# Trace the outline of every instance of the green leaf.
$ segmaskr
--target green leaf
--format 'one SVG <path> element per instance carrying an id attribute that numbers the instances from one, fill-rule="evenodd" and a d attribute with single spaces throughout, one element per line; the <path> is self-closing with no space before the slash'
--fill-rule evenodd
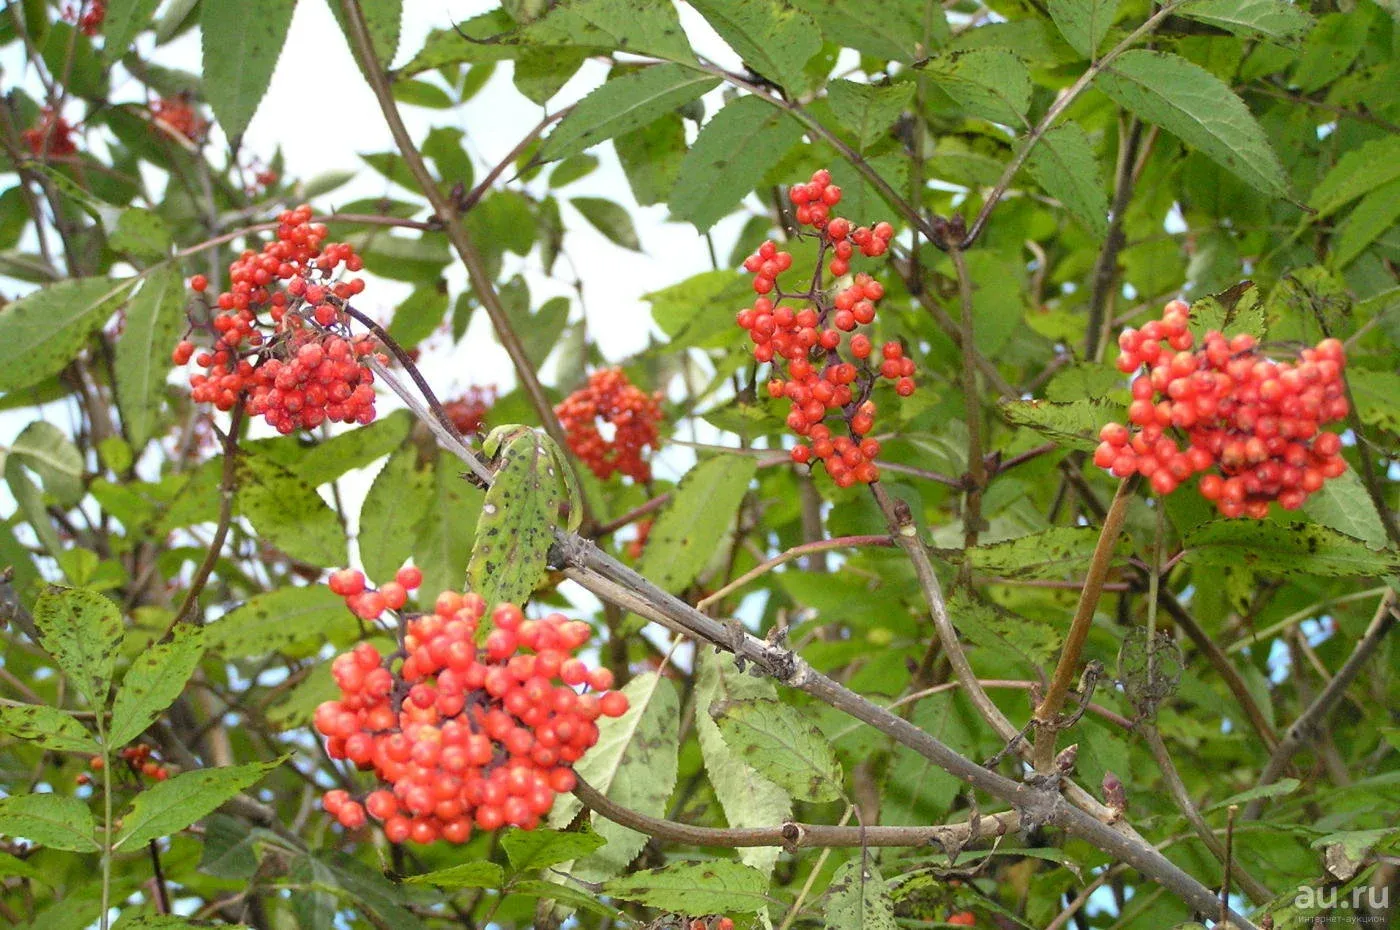
<path id="1" fill-rule="evenodd" d="M 561 522 L 561 512 L 566 503 L 562 479 L 541 436 L 529 428 L 516 426 L 494 429 L 486 445 L 489 454 L 494 448 L 493 439 L 504 446 L 491 488 L 486 493 L 467 570 L 468 584 L 490 604 L 503 602 L 524 603 L 539 583 L 545 569 L 547 552 L 553 541 L 553 528 Z"/>
<path id="2" fill-rule="evenodd" d="M 403 0 L 357 0 L 377 61 L 387 68 L 395 57 L 400 39 L 403 9 Z M 345 26 L 342 7 L 338 0 L 329 0 L 330 9 L 345 33 Z"/>
<path id="3" fill-rule="evenodd" d="M 393 319 L 388 329 L 390 336 L 403 347 L 412 348 L 432 336 L 443 322 L 448 307 L 448 295 L 443 281 L 432 284 L 425 284 L 414 289 L 395 311 Z"/>
<path id="4" fill-rule="evenodd" d="M 836 80 L 827 86 L 827 98 L 833 112 L 843 127 L 854 133 L 862 150 L 882 138 L 909 105 L 915 85 L 907 82 L 885 86 L 879 86 L 845 80 Z"/>
<path id="5" fill-rule="evenodd" d="M 462 888 L 500 888 L 504 881 L 504 871 L 500 866 L 488 861 L 477 860 L 464 862 L 460 864 L 431 872 L 408 877 L 405 881 L 409 884 L 426 884 L 441 888 L 455 889 Z"/>
<path id="6" fill-rule="evenodd" d="M 1323 218 L 1351 201 L 1395 180 L 1400 178 L 1400 135 L 1386 135 L 1366 142 L 1344 154 L 1311 193 L 1308 203 L 1317 213 L 1314 220 Z"/>
<path id="7" fill-rule="evenodd" d="M 590 831 L 559 831 L 546 828 L 539 828 L 534 830 L 512 829 L 500 835 L 500 843 L 505 850 L 513 868 L 518 872 L 541 869 L 560 863 L 582 858 L 605 845 L 606 839 Z"/>
<path id="8" fill-rule="evenodd" d="M 802 136 L 802 126 L 784 111 L 772 107 L 758 97 L 744 96 L 730 102 L 705 125 L 682 163 L 676 185 L 669 200 L 673 220 L 692 222 L 702 233 L 733 209 L 737 203 L 760 183 L 769 165 L 776 163 Z"/>
<path id="9" fill-rule="evenodd" d="M 8 392 L 30 387 L 62 369 L 81 349 L 89 336 L 100 327 L 114 311 L 134 279 L 115 281 L 102 278 L 78 278 L 63 281 L 33 292 L 6 306 L 0 317 L 0 391 Z"/>
<path id="10" fill-rule="evenodd" d="M 1094 527 L 1055 527 L 996 543 L 976 547 L 967 551 L 967 557 L 977 570 L 990 574 L 1017 577 L 1059 577 L 1085 565 L 1091 556 L 1100 531 Z"/>
<path id="11" fill-rule="evenodd" d="M 1050 0 L 1049 13 L 1062 34 L 1071 46 L 1085 58 L 1096 59 L 1098 49 L 1117 15 L 1118 0 Z"/>
<path id="12" fill-rule="evenodd" d="M 268 88 L 291 23 L 296 3 L 285 0 L 203 0 L 200 4 L 200 25 L 203 38 L 203 73 L 205 95 L 220 125 L 231 140 L 240 137 L 255 113 Z"/>
<path id="13" fill-rule="evenodd" d="M 343 530 L 335 513 L 308 483 L 299 478 L 290 470 L 265 457 L 253 454 L 240 454 L 237 462 L 235 507 L 238 514 L 247 518 L 261 535 L 288 555 L 316 566 L 329 567 L 344 564 L 346 556 Z"/>
<path id="14" fill-rule="evenodd" d="M 1226 809 L 1232 805 L 1243 805 L 1258 799 L 1267 799 L 1284 796 L 1295 792 L 1302 785 L 1297 778 L 1286 777 L 1268 785 L 1259 786 L 1233 795 L 1221 801 L 1203 809 L 1202 813 L 1210 813 Z"/>
<path id="15" fill-rule="evenodd" d="M 1207 331 L 1216 330 L 1230 336 L 1241 334 L 1248 334 L 1262 340 L 1268 333 L 1268 315 L 1261 301 L 1259 289 L 1250 282 L 1246 281 L 1220 293 L 1197 299 L 1190 307 L 1190 331 L 1199 341 Z"/>
<path id="16" fill-rule="evenodd" d="M 842 768 L 830 744 L 813 723 L 795 708 L 774 699 L 755 698 L 721 702 L 711 706 L 709 711 L 728 745 L 738 757 L 795 798 L 813 802 L 827 802 L 842 797 Z"/>
<path id="17" fill-rule="evenodd" d="M 1097 238 L 1106 234 L 1109 205 L 1100 166 L 1086 132 L 1078 123 L 1066 122 L 1047 131 L 1027 159 L 1027 167 L 1032 176 L 1045 192 L 1056 199 Z"/>
<path id="18" fill-rule="evenodd" d="M 619 923 L 625 919 L 618 910 L 603 902 L 593 895 L 570 886 L 551 881 L 539 880 L 516 880 L 510 884 L 508 895 L 522 895 L 538 899 L 553 900 L 562 905 L 589 912 L 613 921 Z"/>
<path id="19" fill-rule="evenodd" d="M 108 741 L 111 746 L 122 746 L 141 735 L 182 692 L 204 653 L 206 628 L 181 626 L 169 642 L 162 642 L 148 648 L 136 657 L 125 674 L 113 704 L 112 716 L 108 731 Z"/>
<path id="20" fill-rule="evenodd" d="M 744 274 L 723 269 L 700 273 L 663 289 L 642 295 L 642 299 L 652 303 L 652 319 L 667 337 L 670 348 L 679 349 L 689 347 L 720 348 L 732 345 L 735 337 L 734 307 L 742 306 L 752 292 L 751 278 Z"/>
<path id="21" fill-rule="evenodd" d="M 1261 192 L 1278 198 L 1289 198 L 1289 183 L 1265 133 L 1240 98 L 1224 83 L 1201 67 L 1177 55 L 1137 48 L 1121 55 L 1094 79 L 1096 87 L 1143 119 L 1164 129 Z"/>
<path id="22" fill-rule="evenodd" d="M 170 251 L 172 240 L 170 231 L 158 214 L 141 208 L 131 208 L 122 212 L 108 241 L 109 246 L 115 251 L 128 253 L 139 258 L 154 260 L 165 257 Z"/>
<path id="23" fill-rule="evenodd" d="M 1387 535 L 1375 506 L 1356 472 L 1349 467 L 1342 475 L 1327 480 L 1323 487 L 1309 496 L 1301 510 L 1318 523 L 1365 542 L 1376 548 L 1387 546 Z"/>
<path id="24" fill-rule="evenodd" d="M 98 852 L 100 847 L 94 838 L 95 826 L 91 813 L 83 802 L 73 797 L 35 793 L 14 795 L 0 800 L 0 833 L 13 838 L 22 837 L 38 844 L 55 849 L 85 853 Z"/>
<path id="25" fill-rule="evenodd" d="M 345 607 L 344 601 L 321 585 L 281 587 L 255 596 L 209 625 L 207 650 L 232 658 L 261 656 L 302 646 L 323 643 L 330 632 L 338 628 L 354 629 L 353 619 Z"/>
<path id="26" fill-rule="evenodd" d="M 407 163 L 400 154 L 389 152 L 379 152 L 377 153 L 361 153 L 360 158 L 379 174 L 389 181 L 411 191 L 417 191 L 417 181 Z"/>
<path id="27" fill-rule="evenodd" d="M 117 606 L 105 596 L 88 589 L 51 586 L 40 595 L 34 610 L 34 620 L 41 646 L 52 656 L 69 679 L 95 710 L 104 708 L 123 631 L 122 618 Z"/>
<path id="28" fill-rule="evenodd" d="M 1258 571 L 1338 577 L 1351 576 L 1382 576 L 1400 570 L 1400 554 L 1374 550 L 1361 540 L 1317 524 L 1303 523 L 1276 523 L 1251 520 L 1215 520 L 1201 525 L 1185 534 L 1182 545 L 1189 550 L 1187 559 L 1194 564 L 1243 567 Z"/>
<path id="29" fill-rule="evenodd" d="M 1008 422 L 1017 426 L 1025 426 L 1068 447 L 1089 450 L 1094 449 L 1098 443 L 1097 434 L 1104 424 L 1125 419 L 1126 412 L 1122 405 L 1095 398 L 1087 398 L 1079 400 L 1058 402 L 1036 400 L 1003 402 L 998 408 Z"/>
<path id="30" fill-rule="evenodd" d="M 24 519 L 29 524 L 43 549 L 55 557 L 65 549 L 55 529 L 46 508 L 41 490 L 24 469 L 19 459 L 6 456 L 4 463 L 6 481 Z"/>
<path id="31" fill-rule="evenodd" d="M 930 5 L 923 0 L 884 0 L 878 3 L 853 4 L 848 0 L 791 0 L 792 5 L 804 10 L 815 18 L 826 41 L 839 46 L 849 46 L 880 61 L 895 60 L 909 63 L 946 43 L 949 36 L 949 27 L 940 4 Z"/>
<path id="32" fill-rule="evenodd" d="M 886 883 L 875 864 L 868 856 L 858 855 L 843 863 L 837 870 L 828 888 L 825 915 L 826 926 L 832 930 L 895 930 L 894 906 Z"/>
<path id="33" fill-rule="evenodd" d="M 474 169 L 471 161 L 464 148 L 463 141 L 465 134 L 462 130 L 454 127 L 434 127 L 428 134 L 422 146 L 423 154 L 433 161 L 437 169 L 438 177 L 446 182 L 459 183 L 470 189 L 474 181 Z"/>
<path id="34" fill-rule="evenodd" d="M 998 47 L 946 53 L 922 66 L 922 70 L 961 107 L 973 115 L 1012 126 L 1021 126 L 1030 101 L 1031 78 L 1024 62 L 1012 52 Z"/>
<path id="35" fill-rule="evenodd" d="M 741 672 L 731 655 L 708 647 L 700 647 L 699 676 L 696 687 L 697 712 L 694 718 L 697 736 L 709 781 L 731 827 L 762 827 L 786 822 L 792 815 L 792 805 L 787 793 L 748 764 L 729 746 L 708 710 L 712 706 L 738 700 L 777 700 L 773 682 Z M 740 860 L 766 876 L 771 873 L 780 851 L 777 847 L 756 847 L 737 850 Z"/>
<path id="36" fill-rule="evenodd" d="M 138 794 L 122 818 L 123 824 L 121 832 L 113 843 L 113 849 L 138 848 L 150 840 L 176 833 L 205 817 L 241 791 L 261 780 L 265 774 L 281 765 L 284 759 L 220 768 L 204 769 L 178 774 L 166 781 L 157 783 Z"/>
<path id="37" fill-rule="evenodd" d="M 380 583 L 389 581 L 410 555 L 415 542 L 416 526 L 423 517 L 431 503 L 433 475 L 430 470 L 418 467 L 418 448 L 410 443 L 402 447 L 391 456 L 375 478 L 366 496 L 361 510 L 357 540 L 361 560 L 368 575 Z"/>
<path id="38" fill-rule="evenodd" d="M 687 151 L 684 125 L 681 115 L 673 112 L 664 115 L 644 127 L 616 137 L 613 145 L 634 197 L 639 205 L 648 206 L 664 201 L 674 187 Z"/>
<path id="39" fill-rule="evenodd" d="M 599 718 L 599 742 L 574 766 L 578 774 L 597 790 L 619 805 L 652 816 L 664 816 L 666 805 L 676 781 L 678 762 L 680 703 L 675 686 L 669 679 L 651 671 L 634 677 L 621 691 L 629 698 L 629 711 L 621 718 Z M 594 813 L 591 819 L 594 830 L 607 844 L 586 858 L 575 862 L 569 872 L 574 878 L 589 881 L 603 880 L 621 872 L 646 845 L 647 836 L 617 825 Z M 574 795 L 559 795 L 549 817 L 549 825 L 557 829 L 567 826 L 582 808 Z"/>
<path id="40" fill-rule="evenodd" d="M 1378 238 L 1393 228 L 1400 217 L 1400 177 L 1367 193 L 1342 224 L 1332 250 L 1331 260 L 1338 267 L 1345 267 Z"/>
<path id="41" fill-rule="evenodd" d="M 1176 15 L 1215 25 L 1243 38 L 1262 38 L 1286 44 L 1294 44 L 1313 26 L 1313 19 L 1303 7 L 1283 0 L 1193 0 L 1176 9 Z"/>
<path id="42" fill-rule="evenodd" d="M 431 30 L 422 47 L 412 60 L 396 73 L 396 77 L 406 77 L 461 62 L 486 62 L 510 59 L 518 56 L 521 47 L 499 40 L 515 28 L 515 23 L 504 9 L 496 9 L 448 28 Z"/>
<path id="43" fill-rule="evenodd" d="M 546 16 L 521 30 L 518 39 L 526 44 L 580 46 L 649 55 L 673 61 L 692 62 L 694 57 L 673 3 L 650 0 L 574 0 L 569 3 L 554 6 Z"/>
<path id="44" fill-rule="evenodd" d="M 406 411 L 395 411 L 366 426 L 355 428 L 319 442 L 294 461 L 282 461 L 310 486 L 318 487 L 336 479 L 352 469 L 362 467 L 389 453 L 406 439 L 413 422 L 412 415 Z"/>
<path id="45" fill-rule="evenodd" d="M 1400 374 L 1390 371 L 1372 371 L 1356 369 L 1346 372 L 1346 380 L 1357 401 L 1357 414 L 1364 423 L 1393 432 L 1400 432 Z"/>
<path id="46" fill-rule="evenodd" d="M 436 109 L 448 109 L 456 104 L 449 94 L 437 85 L 421 80 L 405 80 L 393 84 L 393 96 L 396 101 L 405 105 Z"/>
<path id="47" fill-rule="evenodd" d="M 659 868 L 639 871 L 607 882 L 603 890 L 607 895 L 661 910 L 688 913 L 758 912 L 768 904 L 767 879 L 754 869 L 731 860 L 709 860 L 697 862 L 674 862 Z"/>
<path id="48" fill-rule="evenodd" d="M 674 64 L 660 64 L 615 76 L 582 99 L 560 122 L 542 144 L 538 157 L 542 160 L 561 159 L 583 151 L 600 142 L 641 128 L 687 104 L 718 85 L 719 78 Z"/>
<path id="49" fill-rule="evenodd" d="M 190 918 L 166 915 L 142 915 L 129 919 L 123 917 L 115 926 L 114 930 L 196 930 L 207 925 L 203 923 L 196 923 Z M 237 930 L 246 926 L 242 924 L 221 924 L 231 930 Z"/>
<path id="50" fill-rule="evenodd" d="M 0 705 L 0 731 L 48 750 L 83 752 L 100 752 L 100 746 L 84 726 L 70 714 L 60 709 L 39 704 L 22 705 Z"/>
<path id="51" fill-rule="evenodd" d="M 523 95 L 536 104 L 543 106 L 559 92 L 578 71 L 584 62 L 594 53 L 590 48 L 556 48 L 524 49 L 515 63 L 512 76 L 516 87 Z"/>
<path id="52" fill-rule="evenodd" d="M 455 458 L 440 451 L 435 468 L 430 503 L 414 534 L 413 560 L 424 576 L 423 591 L 459 590 L 465 580 L 478 516 L 484 502 L 484 492 L 467 483 L 460 475 L 461 465 Z"/>
<path id="53" fill-rule="evenodd" d="M 591 174 L 599 165 L 598 157 L 587 154 L 577 154 L 562 161 L 550 172 L 548 182 L 551 188 L 563 187 Z"/>
<path id="54" fill-rule="evenodd" d="M 127 436 L 135 448 L 141 448 L 154 436 L 165 391 L 166 380 L 171 368 L 170 352 L 187 327 L 184 282 L 177 265 L 173 264 L 152 272 L 132 301 L 128 310 L 125 327 L 117 342 L 115 353 L 115 372 L 118 404 Z"/>
<path id="55" fill-rule="evenodd" d="M 160 4 L 160 0 L 108 0 L 103 27 L 104 44 L 103 57 L 109 65 L 129 51 L 137 35 L 152 24 L 155 11 Z"/>
<path id="56" fill-rule="evenodd" d="M 694 0 L 690 4 L 704 17 L 720 36 L 754 72 L 784 88 L 794 95 L 809 87 L 810 80 L 804 72 L 804 66 L 821 48 L 822 42 L 819 30 L 812 17 L 784 0 Z"/>
<path id="57" fill-rule="evenodd" d="M 699 463 L 687 473 L 676 489 L 671 500 L 653 525 L 639 570 L 657 585 L 670 592 L 679 592 L 694 581 L 714 553 L 717 545 L 726 532 L 757 468 L 757 464 L 752 457 L 721 455 Z"/>
<path id="58" fill-rule="evenodd" d="M 65 507 L 76 505 L 85 493 L 83 456 L 64 431 L 50 422 L 36 419 L 23 429 L 10 448 L 10 455 L 34 472 L 42 479 L 45 491 L 52 495 Z"/>
<path id="59" fill-rule="evenodd" d="M 595 197 L 575 197 L 570 200 L 570 204 L 582 214 L 587 221 L 613 243 L 626 249 L 641 252 L 641 246 L 630 215 L 625 208 L 608 199 Z"/>

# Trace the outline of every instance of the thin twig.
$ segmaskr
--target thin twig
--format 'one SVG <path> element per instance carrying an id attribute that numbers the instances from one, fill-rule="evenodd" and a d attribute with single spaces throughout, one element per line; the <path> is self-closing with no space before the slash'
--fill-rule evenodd
<path id="1" fill-rule="evenodd" d="M 867 546 L 894 546 L 894 540 L 888 535 L 859 535 L 831 538 L 797 545 L 764 561 L 716 591 L 699 600 L 695 605 L 698 610 L 703 610 L 776 567 L 805 555 L 843 548 L 853 548 Z"/>

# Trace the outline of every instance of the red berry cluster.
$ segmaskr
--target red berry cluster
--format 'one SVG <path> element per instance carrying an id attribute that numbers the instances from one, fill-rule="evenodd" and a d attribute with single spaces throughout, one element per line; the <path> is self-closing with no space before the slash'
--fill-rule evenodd
<path id="1" fill-rule="evenodd" d="M 342 265 L 349 273 L 361 270 L 363 262 L 348 243 L 325 244 L 326 226 L 311 223 L 311 209 L 304 205 L 280 215 L 276 238 L 257 252 L 247 249 L 230 266 L 231 290 L 219 294 L 211 326 L 217 339 L 213 348 L 197 352 L 192 341 L 180 341 L 171 357 L 180 366 L 192 360 L 207 372 L 191 375 L 192 397 L 227 411 L 243 400 L 246 408 L 285 434 L 300 428 L 311 429 L 326 421 L 367 424 L 375 418 L 373 374 L 365 364 L 375 345 L 368 336 L 351 336 L 346 315 L 338 304 L 363 291 L 363 278 L 330 281 Z M 210 282 L 201 274 L 190 279 L 193 290 L 203 293 Z"/>
<path id="2" fill-rule="evenodd" d="M 1128 420 L 1137 430 L 1113 422 L 1103 427 L 1093 461 L 1120 478 L 1139 473 L 1150 480 L 1154 491 L 1165 496 L 1192 475 L 1215 468 L 1219 471 L 1202 476 L 1198 489 L 1224 516 L 1265 518 L 1272 500 L 1289 510 L 1300 508 L 1309 495 L 1346 470 L 1338 435 L 1319 432 L 1320 425 L 1344 418 L 1349 411 L 1341 375 L 1345 360 L 1342 343 L 1330 338 L 1301 353 L 1297 362 L 1276 362 L 1263 355 L 1253 335 L 1243 334 L 1228 338 L 1216 331 L 1207 332 L 1198 350 L 1188 329 L 1189 307 L 1183 301 L 1171 301 L 1161 319 L 1121 333 L 1117 365 L 1125 374 L 1150 369 L 1134 378 Z"/>
<path id="3" fill-rule="evenodd" d="M 80 13 L 78 8 L 69 3 L 64 7 L 63 16 L 66 21 L 77 24 L 80 30 L 89 37 L 96 36 L 99 32 L 105 20 L 106 12 L 106 0 L 91 0 L 85 10 Z"/>
<path id="4" fill-rule="evenodd" d="M 462 396 L 443 404 L 443 410 L 461 434 L 471 434 L 480 432 L 488 414 L 498 399 L 498 393 L 495 385 L 471 385 Z"/>
<path id="5" fill-rule="evenodd" d="M 27 148 L 36 156 L 43 156 L 47 146 L 47 155 L 61 157 L 70 156 L 76 153 L 77 148 L 73 138 L 73 126 L 48 106 L 42 109 L 39 121 L 34 127 L 24 130 L 22 137 Z"/>
<path id="6" fill-rule="evenodd" d="M 197 112 L 191 100 L 187 95 L 181 95 L 161 98 L 151 103 L 149 108 L 152 120 L 161 123 L 166 128 L 193 142 L 202 141 L 209 124 Z"/>
<path id="7" fill-rule="evenodd" d="M 697 917 L 690 920 L 687 930 L 734 930 L 734 922 L 731 918 L 723 916 L 713 918 Z"/>
<path id="8" fill-rule="evenodd" d="M 555 408 L 570 448 L 599 479 L 605 480 L 618 472 L 642 483 L 651 479 L 650 465 L 643 456 L 658 447 L 659 425 L 663 417 L 659 394 L 650 395 L 633 385 L 620 368 L 609 368 L 593 372 L 585 386 L 574 392 Z M 605 438 L 600 428 L 605 423 L 613 429 L 612 439 Z"/>
<path id="9" fill-rule="evenodd" d="M 166 767 L 152 755 L 152 748 L 143 742 L 134 746 L 123 748 L 118 755 L 125 761 L 133 774 L 146 777 L 156 781 L 166 781 L 170 773 Z M 89 761 L 89 768 L 93 771 L 101 771 L 105 766 L 105 759 L 101 756 L 92 756 Z M 78 783 L 87 784 L 80 778 Z"/>
<path id="10" fill-rule="evenodd" d="M 789 399 L 788 427 L 812 443 L 794 446 L 791 459 L 801 464 L 820 459 L 833 480 L 841 487 L 878 480 L 878 441 L 867 435 L 873 427 L 876 406 L 869 397 L 879 376 L 894 380 L 896 392 L 906 397 L 915 391 L 914 364 L 899 342 L 886 342 L 880 349 L 878 369 L 870 360 L 876 349 L 867 334 L 853 332 L 875 320 L 877 302 L 885 295 L 883 286 L 866 274 L 857 274 L 851 283 L 830 294 L 820 291 L 820 269 L 811 289 L 802 293 L 784 293 L 778 285 L 778 276 L 792 267 L 792 256 L 767 240 L 743 264 L 754 275 L 753 287 L 759 298 L 737 315 L 738 325 L 749 332 L 755 361 L 774 363 L 775 377 L 766 385 L 770 397 Z M 843 195 L 824 168 L 815 173 L 809 183 L 794 185 L 789 192 L 799 224 L 814 227 L 820 243 L 819 266 L 829 250 L 833 256 L 827 268 L 836 279 L 846 275 L 855 249 L 870 258 L 885 253 L 894 231 L 888 222 L 853 228 L 849 220 L 831 214 Z M 845 420 L 846 435 L 833 436 L 824 419 L 835 411 Z M 780 304 L 788 297 L 816 304 L 798 309 Z M 844 343 L 854 361 L 847 361 L 840 352 Z M 786 362 L 786 378 L 781 376 L 780 359 Z"/>
<path id="11" fill-rule="evenodd" d="M 358 800 L 342 789 L 325 793 L 322 806 L 349 830 L 364 826 L 368 815 L 382 822 L 385 836 L 394 843 L 467 842 L 473 827 L 491 831 L 508 824 L 532 830 L 553 805 L 556 794 L 571 791 L 576 782 L 571 765 L 597 742 L 599 716 L 619 717 L 629 709 L 625 694 L 609 690 L 614 680 L 608 669 L 590 669 L 573 653 L 591 637 L 589 625 L 557 614 L 529 621 L 516 605 L 502 604 L 490 613 L 491 631 L 479 646 L 476 637 L 487 606 L 477 594 L 441 593 L 432 613 L 407 620 L 399 654 L 385 658 L 367 642 L 334 659 L 332 671 L 342 696 L 317 707 L 314 727 L 327 738 L 327 754 L 373 772 L 383 785 Z M 329 584 L 363 618 L 402 603 L 422 579 L 417 569 L 403 569 L 394 582 L 371 591 L 361 573 L 349 570 L 334 573 Z"/>

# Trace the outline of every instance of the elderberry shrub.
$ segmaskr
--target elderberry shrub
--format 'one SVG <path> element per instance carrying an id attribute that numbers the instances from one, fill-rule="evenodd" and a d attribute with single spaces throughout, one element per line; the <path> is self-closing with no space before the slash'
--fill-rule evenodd
<path id="1" fill-rule="evenodd" d="M 884 286 L 866 274 L 857 274 L 850 283 L 829 293 L 821 289 L 820 269 L 809 291 L 787 294 L 778 285 L 778 276 L 792 268 L 792 256 L 767 240 L 744 263 L 759 297 L 737 315 L 737 324 L 749 333 L 755 361 L 772 364 L 774 376 L 766 385 L 769 397 L 789 399 L 788 427 L 809 441 L 791 449 L 792 461 L 802 464 L 818 459 L 839 487 L 878 481 L 879 441 L 866 435 L 872 431 L 877 407 L 869 397 L 879 376 L 891 379 L 899 396 L 913 394 L 915 365 L 899 342 L 886 342 L 876 357 L 870 337 L 854 330 L 874 322 L 877 302 L 884 296 Z M 856 249 L 868 258 L 885 254 L 894 231 L 888 222 L 854 228 L 849 220 L 831 213 L 843 195 L 824 168 L 813 174 L 809 183 L 793 185 L 789 192 L 798 224 L 813 227 L 819 240 L 819 264 L 829 250 L 833 255 L 827 268 L 835 279 L 843 279 Z M 835 435 L 825 421 L 832 413 L 840 416 L 845 433 Z M 789 298 L 812 304 L 798 309 L 781 304 Z M 852 361 L 842 355 L 843 344 Z"/>
<path id="2" fill-rule="evenodd" d="M 1263 354 L 1254 337 L 1245 333 L 1229 338 L 1217 331 L 1206 332 L 1199 349 L 1189 329 L 1189 306 L 1180 300 L 1167 303 L 1162 318 L 1120 334 L 1117 367 L 1128 375 L 1149 369 L 1133 379 L 1127 425 L 1112 423 L 1103 426 L 1093 462 L 1121 479 L 1137 473 L 1147 478 L 1158 495 L 1167 495 L 1193 475 L 1210 471 L 1199 480 L 1198 491 L 1226 517 L 1266 518 L 1271 501 L 1290 511 L 1301 507 L 1309 495 L 1346 471 L 1339 435 L 1320 431 L 1319 426 L 1344 419 L 1349 411 L 1342 375 L 1346 357 L 1341 342 L 1330 338 L 1302 351 L 1296 361 L 1273 361 Z"/>
<path id="3" fill-rule="evenodd" d="M 370 337 L 351 334 L 343 303 L 364 289 L 363 278 L 333 279 L 341 268 L 350 273 L 361 271 L 364 263 L 348 243 L 325 243 L 327 227 L 311 222 L 311 207 L 303 205 L 279 215 L 276 237 L 259 252 L 247 249 L 229 266 L 230 289 L 218 295 L 215 313 L 208 327 L 215 337 L 214 346 L 199 352 L 189 339 L 182 340 L 171 353 L 175 365 L 191 362 L 206 371 L 191 374 L 192 399 L 229 411 L 241 403 L 249 413 L 261 416 L 282 434 L 314 428 L 326 421 L 367 424 L 375 419 L 374 375 L 365 363 L 376 347 Z M 190 282 L 193 291 L 204 293 L 210 284 L 204 275 L 195 275 Z"/>
<path id="4" fill-rule="evenodd" d="M 618 472 L 641 483 L 651 479 L 650 465 L 645 456 L 657 447 L 659 440 L 659 424 L 663 418 L 659 395 L 648 394 L 632 384 L 621 368 L 608 368 L 593 372 L 585 386 L 571 394 L 555 408 L 570 449 L 602 481 Z M 605 439 L 599 427 L 602 423 L 610 424 L 614 431 L 612 440 Z"/>
<path id="5" fill-rule="evenodd" d="M 406 616 L 400 653 L 385 657 L 367 642 L 336 658 L 331 669 L 342 696 L 317 707 L 313 724 L 326 739 L 327 754 L 373 772 L 381 786 L 358 798 L 339 788 L 323 795 L 323 807 L 347 829 L 361 828 L 369 816 L 382 823 L 385 836 L 393 843 L 467 842 L 474 828 L 491 831 L 507 825 L 533 830 L 553 805 L 556 794 L 571 791 L 577 782 L 571 767 L 598 740 L 598 717 L 621 717 L 629 707 L 625 694 L 611 690 L 613 675 L 605 668 L 590 669 L 574 654 L 592 635 L 588 624 L 555 613 L 538 620 L 526 619 L 517 605 L 501 604 L 490 613 L 490 632 L 479 645 L 477 639 L 488 605 L 475 593 L 442 592 L 430 614 Z M 409 591 L 422 584 L 421 571 L 407 567 L 377 590 L 368 588 L 363 573 L 347 569 L 333 574 L 328 585 L 358 616 L 369 621 L 405 605 Z"/>

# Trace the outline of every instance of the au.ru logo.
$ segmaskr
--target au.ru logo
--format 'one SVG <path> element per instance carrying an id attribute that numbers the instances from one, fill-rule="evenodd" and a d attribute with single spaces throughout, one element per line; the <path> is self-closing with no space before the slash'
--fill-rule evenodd
<path id="1" fill-rule="evenodd" d="M 1338 887 L 1320 889 L 1309 887 L 1300 888 L 1292 903 L 1301 911 L 1317 913 L 1313 919 L 1314 926 L 1318 920 L 1326 922 L 1367 923 L 1374 921 L 1379 923 L 1389 907 L 1389 886 L 1362 885 L 1352 888 L 1348 894 L 1343 894 Z M 1331 911 L 1345 912 L 1338 914 L 1327 914 Z"/>

